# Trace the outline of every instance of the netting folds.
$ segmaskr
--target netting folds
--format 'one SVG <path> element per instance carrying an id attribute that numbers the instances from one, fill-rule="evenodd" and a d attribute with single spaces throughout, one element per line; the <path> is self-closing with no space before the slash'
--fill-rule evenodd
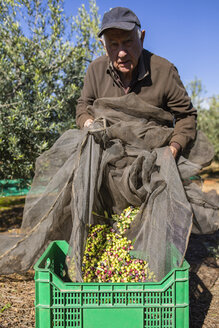
<path id="1" fill-rule="evenodd" d="M 147 104 L 133 93 L 123 97 L 97 100 L 89 110 L 95 118 L 95 123 L 88 129 L 67 131 L 59 138 L 52 148 L 40 156 L 36 163 L 35 177 L 26 201 L 22 226 L 20 234 L 1 234 L 0 239 L 0 273 L 8 273 L 27 270 L 35 261 L 51 240 L 64 239 L 70 243 L 69 256 L 74 265 L 74 280 L 82 281 L 81 264 L 87 235 L 90 224 L 104 223 L 101 217 L 105 210 L 109 214 L 121 212 L 130 205 L 140 207 L 140 210 L 127 233 L 127 237 L 134 241 L 134 251 L 139 258 L 147 260 L 157 279 L 161 279 L 173 267 L 182 263 L 191 229 L 198 233 L 209 233 L 218 229 L 218 194 L 204 194 L 193 182 L 184 186 L 182 181 L 195 174 L 212 160 L 213 151 L 203 134 L 199 133 L 193 146 L 176 162 L 167 146 L 174 130 L 169 127 L 174 119 L 170 113 Z M 93 215 L 97 213 L 101 216 Z"/>

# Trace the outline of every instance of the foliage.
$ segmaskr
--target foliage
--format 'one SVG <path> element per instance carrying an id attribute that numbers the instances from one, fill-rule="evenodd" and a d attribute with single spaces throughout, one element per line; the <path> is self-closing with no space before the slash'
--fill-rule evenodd
<path id="1" fill-rule="evenodd" d="M 64 130 L 75 127 L 75 111 L 76 101 L 79 96 L 87 66 L 100 51 L 97 33 L 99 22 L 95 0 L 90 1 L 89 13 L 83 5 L 79 8 L 77 17 L 67 17 L 64 12 L 64 0 L 35 0 L 31 1 L 23 0 L 3 0 L 0 4 L 0 179 L 17 178 L 29 178 L 33 175 L 35 160 L 41 153 L 50 147 Z"/>
<path id="2" fill-rule="evenodd" d="M 205 91 L 205 90 L 203 86 L 202 81 L 196 77 L 195 78 L 195 79 L 189 83 L 188 84 L 186 87 L 191 98 L 193 103 L 195 106 L 197 110 L 201 109 L 203 101 L 203 100 L 202 96 Z"/>
<path id="3" fill-rule="evenodd" d="M 214 146 L 215 154 L 214 160 L 219 162 L 219 95 L 217 96 L 213 96 L 210 100 L 209 105 L 209 109 L 200 109 L 198 113 L 198 128 L 202 130 L 205 133 L 212 144 Z"/>
<path id="4" fill-rule="evenodd" d="M 204 89 L 201 80 L 196 79 L 190 82 L 187 87 L 187 89 L 191 97 L 193 104 L 197 108 L 198 112 L 198 119 L 197 121 L 198 125 L 198 129 L 202 130 L 206 135 L 214 147 L 215 153 L 214 161 L 219 161 L 219 95 L 213 96 L 207 100 L 202 96 Z"/>

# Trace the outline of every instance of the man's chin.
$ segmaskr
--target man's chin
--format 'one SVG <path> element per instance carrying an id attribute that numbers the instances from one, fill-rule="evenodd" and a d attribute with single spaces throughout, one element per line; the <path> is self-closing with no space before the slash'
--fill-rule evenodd
<path id="1" fill-rule="evenodd" d="M 125 74 L 131 74 L 133 69 L 131 68 L 133 67 L 127 66 L 128 67 L 124 66 L 119 66 L 118 70 L 122 73 Z"/>

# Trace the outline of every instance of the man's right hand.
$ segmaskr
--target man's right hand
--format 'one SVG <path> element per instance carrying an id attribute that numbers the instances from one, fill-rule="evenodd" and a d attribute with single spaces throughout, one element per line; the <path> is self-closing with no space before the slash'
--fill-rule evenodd
<path id="1" fill-rule="evenodd" d="M 172 153 L 173 157 L 174 155 L 175 160 L 178 154 L 181 150 L 181 146 L 177 143 L 176 142 L 172 142 L 169 147 Z"/>
<path id="2" fill-rule="evenodd" d="M 93 120 L 91 119 L 89 119 L 85 121 L 84 126 L 85 127 L 87 128 L 88 127 L 93 123 Z"/>

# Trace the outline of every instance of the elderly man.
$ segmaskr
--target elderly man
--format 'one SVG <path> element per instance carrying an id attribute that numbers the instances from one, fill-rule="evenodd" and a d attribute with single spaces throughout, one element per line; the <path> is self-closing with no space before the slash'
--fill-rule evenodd
<path id="1" fill-rule="evenodd" d="M 174 157 L 187 146 L 190 141 L 194 140 L 196 133 L 196 111 L 193 107 L 186 91 L 181 81 L 176 68 L 169 62 L 165 59 L 155 55 L 143 48 L 143 44 L 145 36 L 145 31 L 140 29 L 141 25 L 139 19 L 129 8 L 117 7 L 112 9 L 104 15 L 101 28 L 98 35 L 101 39 L 106 51 L 106 55 L 98 58 L 92 62 L 87 71 L 81 96 L 78 101 L 76 116 L 76 120 L 77 124 L 80 128 L 87 127 L 92 123 L 94 118 L 87 111 L 87 106 L 92 104 L 96 99 L 104 97 L 119 97 L 129 93 L 134 92 L 147 103 L 171 112 L 174 117 L 174 132 L 170 142 L 170 148 Z"/>

